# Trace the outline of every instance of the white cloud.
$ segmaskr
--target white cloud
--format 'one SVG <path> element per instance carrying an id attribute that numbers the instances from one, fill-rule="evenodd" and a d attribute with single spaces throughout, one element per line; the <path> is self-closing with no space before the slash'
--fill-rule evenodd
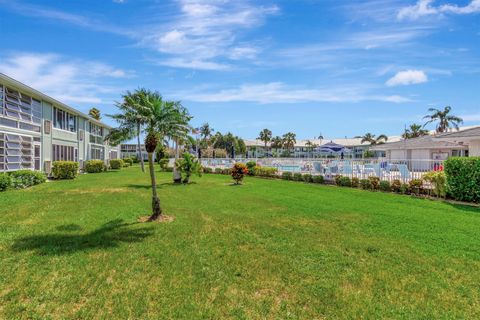
<path id="1" fill-rule="evenodd" d="M 349 102 L 372 101 L 380 101 L 398 103 L 412 101 L 405 97 L 395 95 L 391 96 L 369 94 L 365 89 L 345 86 L 333 88 L 324 88 L 316 89 L 293 87 L 280 82 L 269 82 L 271 83 L 249 84 L 241 85 L 240 87 L 231 89 L 225 89 L 215 92 L 206 93 L 204 89 L 199 93 L 184 92 L 176 94 L 186 100 L 201 102 L 250 102 L 266 104 L 275 103 L 293 103 L 316 102 Z"/>
<path id="2" fill-rule="evenodd" d="M 424 71 L 418 70 L 404 70 L 406 71 L 402 71 L 398 72 L 391 78 L 386 82 L 386 85 L 392 87 L 392 86 L 407 85 L 418 84 L 423 83 L 428 81 L 428 77 L 425 73 Z"/>
<path id="3" fill-rule="evenodd" d="M 201 65 L 201 69 L 208 70 L 210 65 L 212 70 L 225 70 L 231 68 L 230 64 L 235 60 L 254 58 L 259 49 L 245 44 L 239 45 L 238 34 L 242 31 L 250 29 L 262 24 L 267 16 L 277 12 L 278 8 L 274 6 L 265 7 L 252 5 L 248 0 L 239 0 L 235 1 L 225 0 L 179 0 L 181 14 L 172 18 L 173 22 L 149 26 L 141 37 L 141 44 L 153 48 L 166 56 L 165 61 L 161 64 L 175 67 L 192 68 Z"/>
<path id="4" fill-rule="evenodd" d="M 106 95 L 114 94 L 117 95 L 121 89 L 111 85 L 111 80 L 119 78 L 125 78 L 131 76 L 128 72 L 113 67 L 109 65 L 94 61 L 76 60 L 68 59 L 62 56 L 54 54 L 22 53 L 17 53 L 4 57 L 2 56 L 0 62 L 0 72 L 5 74 L 36 89 L 49 95 L 64 103 L 82 103 L 89 104 L 104 103 Z"/>
<path id="5" fill-rule="evenodd" d="M 445 13 L 456 14 L 465 14 L 480 13 L 480 0 L 471 0 L 468 4 L 464 6 L 460 6 L 455 4 L 446 4 L 438 6 L 434 6 L 435 0 L 418 0 L 416 4 L 410 6 L 404 7 L 399 10 L 397 15 L 397 19 L 401 20 L 408 19 L 414 20 L 418 19 L 422 17 L 436 15 L 441 15 Z"/>

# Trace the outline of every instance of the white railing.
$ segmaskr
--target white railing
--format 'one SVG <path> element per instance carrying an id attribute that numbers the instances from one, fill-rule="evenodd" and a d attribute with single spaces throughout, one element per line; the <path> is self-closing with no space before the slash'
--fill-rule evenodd
<path id="1" fill-rule="evenodd" d="M 287 158 L 261 158 L 259 159 L 201 159 L 202 166 L 213 168 L 231 168 L 235 162 L 243 162 L 254 161 L 261 166 L 278 168 L 279 173 L 288 172 L 317 175 L 322 175 L 327 179 L 332 179 L 338 175 L 347 176 L 351 178 L 365 179 L 371 176 L 379 177 L 382 180 L 392 181 L 397 179 L 403 182 L 407 182 L 413 179 L 421 179 L 424 174 L 431 171 L 439 170 L 443 170 L 443 160 L 407 160 L 401 159 L 397 160 L 377 159 L 347 159 L 343 160 L 337 159 L 309 159 Z"/>

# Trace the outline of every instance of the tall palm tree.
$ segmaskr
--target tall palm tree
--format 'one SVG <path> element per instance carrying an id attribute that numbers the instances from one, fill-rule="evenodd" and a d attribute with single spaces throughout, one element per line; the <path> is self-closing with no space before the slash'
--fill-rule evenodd
<path id="1" fill-rule="evenodd" d="M 405 139 L 409 139 L 416 138 L 424 136 L 429 135 L 429 131 L 423 128 L 421 125 L 417 124 L 411 124 L 408 129 L 406 129 L 404 134 L 401 136 Z"/>
<path id="2" fill-rule="evenodd" d="M 442 133 L 448 131 L 452 127 L 459 131 L 459 125 L 463 123 L 463 119 L 459 117 L 450 114 L 451 110 L 451 106 L 446 106 L 443 111 L 435 108 L 429 108 L 428 111 L 432 113 L 423 118 L 428 120 L 424 125 L 424 127 L 429 124 L 434 122 L 438 122 L 436 126 L 436 133 Z"/>
<path id="3" fill-rule="evenodd" d="M 283 146 L 290 152 L 294 147 L 296 143 L 296 134 L 291 132 L 288 132 L 282 136 L 283 142 Z"/>
<path id="4" fill-rule="evenodd" d="M 376 135 L 369 133 L 367 133 L 363 136 L 361 136 L 362 140 L 361 141 L 362 145 L 365 141 L 366 142 L 370 143 L 370 145 L 375 145 L 382 144 L 386 142 L 387 142 L 388 138 L 386 135 L 382 134 L 377 137 Z"/>
<path id="5" fill-rule="evenodd" d="M 266 149 L 268 142 L 270 142 L 272 138 L 272 131 L 271 131 L 268 129 L 264 129 L 259 133 L 259 137 L 257 139 L 263 142 Z"/>
<path id="6" fill-rule="evenodd" d="M 137 141 L 137 147 L 139 154 L 139 161 L 141 165 L 142 172 L 145 172 L 145 168 L 143 160 L 143 155 L 140 138 L 143 131 L 143 127 L 145 123 L 145 120 L 142 114 L 142 110 L 145 106 L 142 106 L 142 97 L 147 91 L 144 89 L 139 89 L 133 92 L 127 91 L 122 97 L 122 102 L 116 102 L 116 107 L 118 108 L 119 112 L 115 114 L 107 116 L 115 120 L 120 126 L 112 131 L 112 133 L 106 138 L 113 138 L 119 142 L 120 142 L 132 139 L 136 137 Z"/>
<path id="7" fill-rule="evenodd" d="M 208 123 L 204 123 L 199 129 L 200 135 L 202 139 L 202 141 L 208 144 L 209 141 L 212 136 L 212 135 L 215 130 L 213 128 L 212 129 Z"/>
<path id="8" fill-rule="evenodd" d="M 157 192 L 153 156 L 159 142 L 168 137 L 178 137 L 179 132 L 190 132 L 188 124 L 190 117 L 186 117 L 188 114 L 185 108 L 178 102 L 172 102 L 163 100 L 162 96 L 157 92 L 146 91 L 141 96 L 141 105 L 143 106 L 141 115 L 145 120 L 145 130 L 147 134 L 145 141 L 145 147 L 148 154 L 148 159 L 152 190 L 152 214 L 149 219 L 150 222 L 158 219 L 162 216 L 162 211 L 159 198 Z"/>

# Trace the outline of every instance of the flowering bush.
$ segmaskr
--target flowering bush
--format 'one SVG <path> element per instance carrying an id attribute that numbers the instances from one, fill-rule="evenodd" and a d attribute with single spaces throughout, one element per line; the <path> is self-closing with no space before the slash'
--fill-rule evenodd
<path id="1" fill-rule="evenodd" d="M 446 184 L 447 180 L 446 175 L 444 171 L 433 171 L 426 173 L 423 177 L 424 181 L 428 182 L 429 183 L 433 186 L 433 190 L 434 194 L 438 197 L 445 197 L 446 195 Z"/>
<path id="2" fill-rule="evenodd" d="M 248 174 L 248 169 L 246 165 L 242 163 L 235 163 L 231 170 L 231 175 L 235 182 L 235 184 L 240 184 L 244 178 L 245 174 Z"/>

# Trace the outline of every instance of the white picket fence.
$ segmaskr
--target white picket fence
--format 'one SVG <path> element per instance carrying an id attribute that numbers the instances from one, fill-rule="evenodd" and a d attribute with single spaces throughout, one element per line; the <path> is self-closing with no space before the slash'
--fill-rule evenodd
<path id="1" fill-rule="evenodd" d="M 235 162 L 240 162 L 245 163 L 249 161 L 254 161 L 260 166 L 277 168 L 279 173 L 288 172 L 317 175 L 322 175 L 327 179 L 332 179 L 338 175 L 347 176 L 351 178 L 355 177 L 361 179 L 365 179 L 371 176 L 379 177 L 382 180 L 392 181 L 396 179 L 407 182 L 413 179 L 421 179 L 425 173 L 436 170 L 443 170 L 443 160 L 409 160 L 361 159 L 357 160 L 347 159 L 343 160 L 335 159 L 309 159 L 287 158 L 263 158 L 259 159 L 201 159 L 202 166 L 213 168 L 231 168 Z"/>

